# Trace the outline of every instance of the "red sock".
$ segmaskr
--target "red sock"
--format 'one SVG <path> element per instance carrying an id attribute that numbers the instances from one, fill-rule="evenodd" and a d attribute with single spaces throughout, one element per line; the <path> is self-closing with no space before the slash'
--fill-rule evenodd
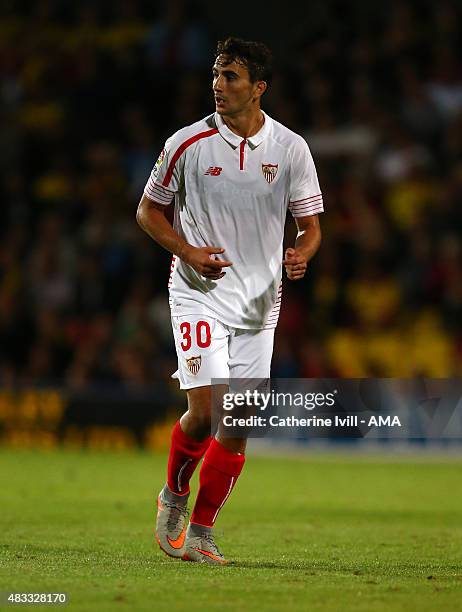
<path id="1" fill-rule="evenodd" d="M 200 486 L 195 506 L 191 518 L 191 522 L 212 528 L 220 510 L 229 496 L 243 467 L 245 460 L 245 454 L 235 453 L 227 449 L 215 439 L 213 439 L 205 455 L 200 474 Z"/>
<path id="2" fill-rule="evenodd" d="M 189 493 L 189 482 L 194 471 L 209 445 L 212 439 L 209 435 L 204 441 L 195 441 L 183 432 L 178 420 L 172 432 L 171 443 L 168 465 L 168 478 L 167 483 L 170 490 L 177 494 L 184 495 Z"/>

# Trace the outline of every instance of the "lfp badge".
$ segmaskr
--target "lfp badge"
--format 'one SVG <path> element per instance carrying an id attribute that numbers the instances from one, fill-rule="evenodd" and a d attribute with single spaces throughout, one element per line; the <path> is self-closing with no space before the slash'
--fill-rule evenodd
<path id="1" fill-rule="evenodd" d="M 158 172 L 164 160 L 166 152 L 164 147 L 155 164 L 153 173 L 154 173 L 155 178 L 157 178 Z"/>

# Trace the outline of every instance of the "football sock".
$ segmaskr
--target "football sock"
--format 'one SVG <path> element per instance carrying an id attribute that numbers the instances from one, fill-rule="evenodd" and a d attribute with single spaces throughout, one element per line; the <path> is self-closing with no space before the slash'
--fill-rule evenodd
<path id="1" fill-rule="evenodd" d="M 168 488 L 174 493 L 181 495 L 185 495 L 189 494 L 189 481 L 200 460 L 209 446 L 212 439 L 210 435 L 204 441 L 197 441 L 191 438 L 184 433 L 181 428 L 180 421 L 177 421 L 172 432 L 170 452 L 168 462 Z"/>
<path id="2" fill-rule="evenodd" d="M 205 534 L 211 534 L 213 530 L 212 528 L 204 526 L 198 524 L 190 523 L 189 528 L 189 535 L 190 535 L 194 537 L 200 537 L 204 535 Z"/>
<path id="3" fill-rule="evenodd" d="M 220 510 L 228 498 L 244 465 L 245 457 L 244 453 L 236 453 L 229 450 L 214 438 L 205 455 L 200 472 L 200 486 L 195 506 L 191 518 L 191 524 L 197 524 L 207 527 L 213 526 Z"/>
<path id="4" fill-rule="evenodd" d="M 178 494 L 171 491 L 166 483 L 161 493 L 161 497 L 168 502 L 178 504 L 183 506 L 187 506 L 189 495 L 188 493 L 184 494 Z"/>

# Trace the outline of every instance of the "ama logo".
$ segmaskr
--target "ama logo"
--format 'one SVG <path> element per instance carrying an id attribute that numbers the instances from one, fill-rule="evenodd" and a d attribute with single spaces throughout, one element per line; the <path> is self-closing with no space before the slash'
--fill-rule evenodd
<path id="1" fill-rule="evenodd" d="M 369 427 L 374 426 L 378 427 L 385 426 L 392 427 L 397 426 L 402 427 L 398 416 L 378 416 L 371 416 L 368 423 Z"/>

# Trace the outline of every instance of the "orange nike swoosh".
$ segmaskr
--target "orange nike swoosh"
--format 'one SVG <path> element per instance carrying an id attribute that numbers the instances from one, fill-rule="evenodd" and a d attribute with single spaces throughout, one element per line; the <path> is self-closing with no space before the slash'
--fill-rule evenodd
<path id="1" fill-rule="evenodd" d="M 202 554 L 203 554 L 214 560 L 218 561 L 218 562 L 222 563 L 224 562 L 223 559 L 212 553 L 208 551 L 203 550 L 198 548 L 195 548 L 195 550 Z"/>
<path id="2" fill-rule="evenodd" d="M 175 549 L 179 549 L 183 546 L 185 538 L 186 533 L 186 529 L 184 528 L 178 537 L 174 540 L 167 536 L 167 540 L 170 545 Z"/>

